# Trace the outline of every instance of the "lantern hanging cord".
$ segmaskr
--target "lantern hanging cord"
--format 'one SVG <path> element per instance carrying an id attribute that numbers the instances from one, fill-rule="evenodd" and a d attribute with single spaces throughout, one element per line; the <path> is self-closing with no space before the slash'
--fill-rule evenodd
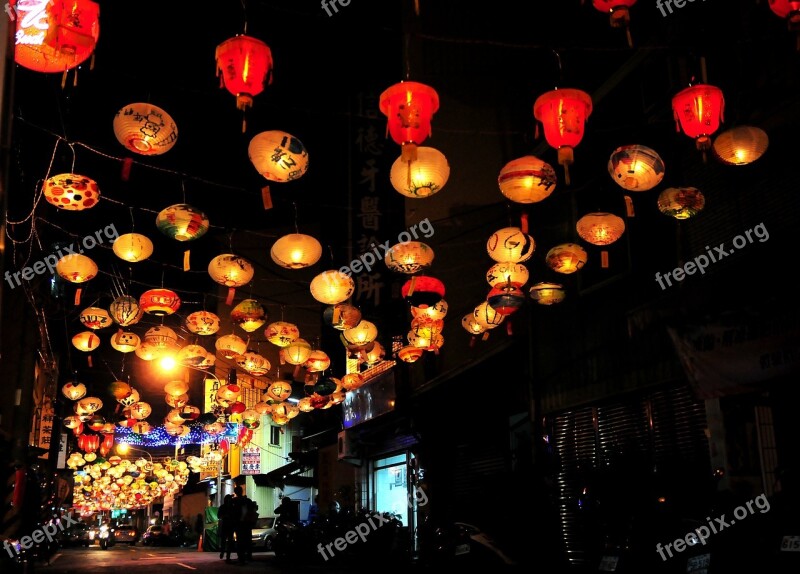
<path id="1" fill-rule="evenodd" d="M 563 71 L 562 60 L 560 55 L 558 51 L 552 48 L 552 52 L 556 59 L 558 70 L 558 78 L 556 84 L 556 89 L 562 84 L 563 80 Z"/>
<path id="2" fill-rule="evenodd" d="M 133 207 L 129 207 L 129 211 L 131 220 L 131 232 L 133 232 L 135 228 L 134 208 Z"/>
<path id="3" fill-rule="evenodd" d="M 293 201 L 292 203 L 294 211 L 294 219 L 295 231 L 298 235 L 299 233 L 298 220 L 298 213 L 297 206 L 296 202 Z"/>
<path id="4" fill-rule="evenodd" d="M 241 0 L 241 2 L 243 13 L 243 34 L 246 35 L 247 33 L 248 24 L 247 11 L 246 1 L 245 0 Z"/>

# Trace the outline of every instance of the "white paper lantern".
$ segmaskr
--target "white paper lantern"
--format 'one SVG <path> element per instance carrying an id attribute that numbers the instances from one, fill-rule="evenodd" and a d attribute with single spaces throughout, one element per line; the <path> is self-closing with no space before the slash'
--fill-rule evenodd
<path id="1" fill-rule="evenodd" d="M 305 174 L 308 168 L 308 152 L 300 140 L 287 132 L 276 130 L 261 132 L 253 137 L 248 148 L 248 155 L 251 162 L 258 172 L 269 181 L 280 182 L 287 182 L 295 180 Z"/>
<path id="2" fill-rule="evenodd" d="M 168 113 L 162 109 L 149 103 L 134 103 L 124 107 L 116 114 L 113 124 L 115 134 L 119 142 L 130 151 L 142 155 L 160 155 L 170 150 L 175 145 L 178 135 L 177 125 Z"/>

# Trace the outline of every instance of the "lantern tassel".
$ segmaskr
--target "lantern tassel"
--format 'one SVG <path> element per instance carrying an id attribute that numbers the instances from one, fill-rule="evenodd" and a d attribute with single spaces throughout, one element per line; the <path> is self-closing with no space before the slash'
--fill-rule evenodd
<path id="1" fill-rule="evenodd" d="M 488 339 L 490 334 L 488 330 L 486 331 L 485 331 L 481 339 L 483 341 L 489 340 Z"/>
<path id="2" fill-rule="evenodd" d="M 64 72 L 62 76 L 62 80 L 61 85 L 62 90 L 65 88 L 67 80 L 68 74 L 68 70 L 64 70 Z"/>
<path id="3" fill-rule="evenodd" d="M 126 158 L 123 160 L 123 164 L 121 172 L 121 180 L 126 182 L 129 181 L 131 170 L 133 163 L 133 158 Z"/>
<path id="4" fill-rule="evenodd" d="M 88 354 L 87 359 L 88 367 L 91 368 L 93 368 L 92 356 Z"/>
<path id="5" fill-rule="evenodd" d="M 190 270 L 190 250 L 186 250 L 184 253 L 183 264 L 183 268 L 184 272 L 186 272 Z"/>
<path id="6" fill-rule="evenodd" d="M 633 48 L 633 43 L 632 36 L 630 30 L 630 28 L 626 26 L 626 32 L 628 44 L 629 48 Z"/>
<path id="7" fill-rule="evenodd" d="M 226 300 L 226 305 L 231 306 L 234 299 L 235 292 L 235 288 L 234 287 L 230 287 L 228 291 L 228 294 Z"/>
<path id="8" fill-rule="evenodd" d="M 474 337 L 471 337 L 469 345 L 470 348 L 474 348 L 477 338 L 477 337 L 472 336 Z"/>
<path id="9" fill-rule="evenodd" d="M 602 268 L 606 269 L 609 268 L 609 255 L 608 251 L 604 250 L 602 251 L 601 252 L 601 264 Z"/>
<path id="10" fill-rule="evenodd" d="M 82 288 L 77 288 L 75 294 L 74 300 L 74 304 L 75 306 L 79 306 L 80 304 L 82 292 Z"/>
<path id="11" fill-rule="evenodd" d="M 523 234 L 528 234 L 529 230 L 528 215 L 527 213 L 522 213 L 520 219 L 521 223 L 520 228 Z"/>
<path id="12" fill-rule="evenodd" d="M 506 321 L 506 331 L 508 336 L 513 336 L 512 322 L 510 321 Z"/>
<path id="13" fill-rule="evenodd" d="M 92 70 L 94 70 L 95 66 L 95 58 L 96 54 L 97 53 L 93 52 L 90 61 L 90 65 L 89 69 Z"/>

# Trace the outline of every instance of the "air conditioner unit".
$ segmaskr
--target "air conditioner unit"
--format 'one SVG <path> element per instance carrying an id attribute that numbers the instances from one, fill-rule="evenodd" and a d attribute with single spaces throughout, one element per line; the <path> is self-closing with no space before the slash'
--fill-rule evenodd
<path id="1" fill-rule="evenodd" d="M 338 434 L 338 460 L 360 464 L 360 462 L 356 446 L 347 431 L 340 431 Z"/>

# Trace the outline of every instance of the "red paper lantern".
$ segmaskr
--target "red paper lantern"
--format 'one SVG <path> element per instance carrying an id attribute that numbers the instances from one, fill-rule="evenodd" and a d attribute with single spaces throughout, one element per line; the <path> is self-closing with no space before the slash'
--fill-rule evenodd
<path id="1" fill-rule="evenodd" d="M 417 82 L 403 81 L 392 86 L 383 92 L 380 97 L 380 110 L 388 119 L 387 131 L 395 142 L 402 146 L 404 161 L 416 161 L 416 148 L 424 142 L 431 134 L 431 122 L 433 115 L 439 108 L 439 98 L 437 92 L 429 86 Z"/>
<path id="2" fill-rule="evenodd" d="M 78 438 L 78 445 L 79 449 L 87 453 L 92 453 L 96 451 L 100 446 L 100 437 L 95 434 L 81 434 Z"/>
<path id="3" fill-rule="evenodd" d="M 711 137 L 719 128 L 721 123 L 724 119 L 724 107 L 725 103 L 723 92 L 717 87 L 705 84 L 697 84 L 683 90 L 673 97 L 672 104 L 677 131 L 683 130 L 684 134 L 695 140 L 698 150 L 704 151 L 710 148 L 712 144 Z"/>
<path id="4" fill-rule="evenodd" d="M 594 8 L 602 12 L 610 14 L 610 22 L 612 27 L 624 27 L 626 30 L 629 48 L 633 45 L 629 30 L 630 18 L 629 8 L 635 4 L 637 0 L 593 0 L 593 4 Z"/>
<path id="5" fill-rule="evenodd" d="M 16 2 L 13 8 L 17 14 L 15 62 L 26 68 L 43 73 L 65 72 L 78 66 L 92 55 L 99 37 L 99 4 L 89 0 L 29 0 Z"/>
<path id="6" fill-rule="evenodd" d="M 243 112 L 253 106 L 253 97 L 261 93 L 273 81 L 273 61 L 271 51 L 267 44 L 256 38 L 244 35 L 238 35 L 217 46 L 215 57 L 217 65 L 217 74 L 220 78 L 222 87 L 226 88 L 230 93 L 236 96 L 237 108 Z"/>
<path id="7" fill-rule="evenodd" d="M 786 20 L 788 25 L 788 29 L 792 31 L 800 32 L 800 0 L 769 0 L 769 8 L 778 16 Z M 798 34 L 798 50 L 800 50 L 800 34 Z"/>
<path id="8" fill-rule="evenodd" d="M 500 287 L 495 287 L 491 289 L 487 296 L 487 302 L 489 306 L 501 315 L 509 315 L 517 311 L 525 301 L 526 297 L 522 290 L 517 287 L 511 286 L 504 286 Z"/>
<path id="9" fill-rule="evenodd" d="M 105 457 L 111 450 L 114 444 L 114 433 L 104 433 L 102 441 L 99 447 L 100 452 L 101 456 Z"/>
<path id="10" fill-rule="evenodd" d="M 445 286 L 441 281 L 435 278 L 427 276 L 414 276 L 402 286 L 401 291 L 402 296 L 412 307 L 419 307 L 423 305 L 432 306 L 439 302 L 445 295 Z"/>
<path id="11" fill-rule="evenodd" d="M 146 291 L 140 298 L 139 305 L 143 311 L 157 316 L 164 316 L 171 315 L 179 309 L 181 302 L 180 298 L 175 292 L 168 289 L 159 288 Z"/>
<path id="12" fill-rule="evenodd" d="M 588 93 L 575 89 L 556 89 L 542 95 L 535 101 L 533 109 L 535 119 L 542 123 L 545 138 L 549 145 L 558 150 L 558 162 L 565 168 L 565 183 L 570 184 L 568 167 L 574 162 L 573 148 L 577 146 L 583 138 L 585 122 L 592 112 L 593 108 L 591 97 Z"/>

